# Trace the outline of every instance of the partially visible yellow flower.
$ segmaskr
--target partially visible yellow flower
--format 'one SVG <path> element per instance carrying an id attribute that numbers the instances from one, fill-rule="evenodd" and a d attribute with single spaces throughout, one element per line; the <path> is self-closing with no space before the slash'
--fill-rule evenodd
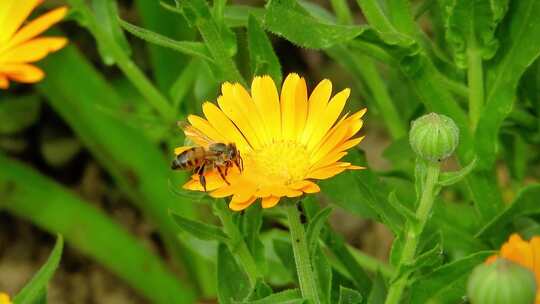
<path id="1" fill-rule="evenodd" d="M 260 197 L 263 209 L 275 206 L 282 197 L 297 197 L 305 193 L 319 192 L 320 188 L 313 180 L 327 179 L 348 169 L 361 169 L 363 168 L 339 160 L 347 154 L 347 150 L 359 144 L 364 137 L 354 137 L 363 125 L 362 116 L 366 113 L 366 108 L 351 115 L 348 113 L 339 118 L 349 96 L 351 90 L 345 89 L 332 96 L 332 83 L 326 79 L 320 82 L 309 97 L 305 80 L 295 73 L 287 75 L 279 95 L 274 81 L 268 76 L 255 77 L 251 86 L 251 94 L 240 84 L 224 83 L 221 88 L 222 94 L 217 101 L 219 107 L 209 102 L 203 103 L 203 111 L 206 119 L 191 114 L 187 120 L 196 129 L 214 141 L 226 143 L 235 143 L 240 152 L 243 162 L 243 169 L 241 173 L 235 166 L 227 176 L 228 185 L 214 170 L 206 175 L 207 189 L 212 197 L 223 197 L 232 196 L 229 207 L 234 210 L 244 210 Z M 204 191 L 196 174 L 184 185 L 185 189 Z M 186 151 L 187 147 L 176 148 L 176 154 Z"/>
<path id="2" fill-rule="evenodd" d="M 37 67 L 31 64 L 44 58 L 48 53 L 56 51 L 60 49 L 66 45 L 68 39 L 61 37 L 36 37 L 53 25 L 63 19 L 67 12 L 67 7 L 61 7 L 53 10 L 23 25 L 24 21 L 30 14 L 43 0 L 0 0 L 0 89 L 4 89 L 8 88 L 10 80 L 25 83 L 34 83 L 40 81 L 44 76 L 44 72 Z"/>
<path id="3" fill-rule="evenodd" d="M 0 292 L 0 304 L 10 304 L 12 303 L 8 294 Z"/>
<path id="4" fill-rule="evenodd" d="M 537 286 L 536 304 L 540 304 L 540 237 L 536 236 L 529 241 L 525 241 L 517 234 L 512 234 L 507 242 L 502 245 L 499 254 L 489 257 L 486 261 L 488 264 L 493 262 L 498 258 L 504 258 L 521 265 L 531 270 L 535 275 Z"/>

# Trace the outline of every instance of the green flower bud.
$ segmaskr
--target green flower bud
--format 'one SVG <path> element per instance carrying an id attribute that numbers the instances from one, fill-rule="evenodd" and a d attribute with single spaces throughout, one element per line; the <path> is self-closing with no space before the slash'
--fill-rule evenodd
<path id="1" fill-rule="evenodd" d="M 476 267 L 469 278 L 467 289 L 467 294 L 472 304 L 531 304 L 535 303 L 536 289 L 535 277 L 532 271 L 520 265 L 503 258 L 498 258 L 491 264 L 483 264 Z"/>
<path id="2" fill-rule="evenodd" d="M 419 118 L 412 122 L 409 138 L 410 144 L 414 152 L 420 157 L 425 160 L 433 162 L 441 161 L 449 157 L 457 147 L 459 139 L 459 129 L 452 119 L 444 115 L 434 113 L 430 113 Z"/>

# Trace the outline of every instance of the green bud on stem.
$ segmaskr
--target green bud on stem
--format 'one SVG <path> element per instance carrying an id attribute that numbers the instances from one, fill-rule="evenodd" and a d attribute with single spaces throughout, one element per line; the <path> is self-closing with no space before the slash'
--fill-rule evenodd
<path id="1" fill-rule="evenodd" d="M 476 267 L 469 278 L 467 289 L 467 294 L 472 304 L 532 304 L 535 302 L 536 290 L 536 284 L 534 274 L 528 269 L 520 265 L 503 258 L 498 258 L 491 264 L 482 264 Z"/>
<path id="2" fill-rule="evenodd" d="M 434 162 L 442 161 L 452 155 L 458 144 L 459 140 L 459 129 L 452 119 L 444 115 L 434 113 L 430 113 L 419 118 L 412 122 L 411 130 L 409 136 L 410 145 L 415 153 L 421 158 L 427 161 Z"/>

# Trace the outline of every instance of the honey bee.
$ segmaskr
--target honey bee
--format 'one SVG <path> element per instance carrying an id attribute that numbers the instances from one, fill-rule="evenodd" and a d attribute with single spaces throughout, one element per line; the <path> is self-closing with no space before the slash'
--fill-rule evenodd
<path id="1" fill-rule="evenodd" d="M 198 174 L 200 182 L 206 192 L 206 182 L 205 173 L 209 172 L 215 168 L 226 183 L 229 184 L 226 178 L 229 169 L 235 165 L 241 172 L 243 169 L 243 163 L 239 151 L 234 143 L 223 143 L 214 141 L 192 126 L 188 124 L 179 124 L 186 136 L 190 138 L 195 142 L 196 146 L 184 151 L 175 157 L 172 163 L 171 168 L 175 170 L 186 170 Z"/>

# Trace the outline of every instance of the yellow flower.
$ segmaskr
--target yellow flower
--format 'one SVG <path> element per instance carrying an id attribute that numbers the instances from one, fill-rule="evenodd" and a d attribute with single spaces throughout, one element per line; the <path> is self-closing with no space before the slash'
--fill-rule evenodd
<path id="1" fill-rule="evenodd" d="M 66 45 L 68 39 L 61 37 L 36 37 L 40 34 L 56 23 L 63 19 L 67 12 L 67 7 L 61 7 L 53 10 L 23 25 L 24 21 L 43 0 L 0 0 L 0 89 L 6 89 L 9 85 L 9 80 L 25 83 L 34 83 L 40 81 L 44 76 L 44 72 L 37 67 L 31 64 L 44 58 L 48 53 L 56 51 Z"/>
<path id="2" fill-rule="evenodd" d="M 486 261 L 488 264 L 493 262 L 498 258 L 504 258 L 527 268 L 531 270 L 535 275 L 537 286 L 536 304 L 540 304 L 540 237 L 536 236 L 529 241 L 525 241 L 517 234 L 512 234 L 507 242 L 502 245 L 499 254 L 489 257 Z"/>
<path id="3" fill-rule="evenodd" d="M 0 304 L 10 304 L 12 303 L 8 294 L 0 292 Z"/>
<path id="4" fill-rule="evenodd" d="M 351 115 L 347 113 L 338 120 L 350 93 L 349 89 L 343 90 L 332 97 L 332 83 L 326 79 L 319 83 L 308 98 L 306 81 L 295 73 L 288 75 L 283 84 L 280 96 L 273 80 L 269 76 L 255 77 L 251 86 L 251 96 L 241 84 L 223 83 L 222 94 L 217 101 L 219 107 L 209 102 L 204 103 L 202 108 L 206 119 L 191 114 L 188 119 L 191 126 L 215 142 L 234 143 L 240 152 L 243 163 L 242 172 L 236 166 L 226 175 L 226 183 L 215 170 L 205 174 L 207 189 L 212 197 L 223 197 L 232 196 L 229 207 L 234 210 L 244 210 L 260 197 L 263 209 L 275 206 L 282 197 L 297 197 L 305 193 L 315 193 L 321 190 L 313 180 L 327 179 L 348 169 L 361 169 L 363 168 L 339 160 L 347 154 L 347 150 L 359 144 L 364 137 L 354 137 L 363 125 L 362 116 L 366 113 L 366 108 Z M 184 185 L 185 189 L 204 191 L 197 174 L 193 174 L 192 179 Z M 174 152 L 178 155 L 190 147 L 180 147 Z M 197 142 L 197 138 L 193 138 L 191 133 L 185 132 L 187 137 Z"/>

